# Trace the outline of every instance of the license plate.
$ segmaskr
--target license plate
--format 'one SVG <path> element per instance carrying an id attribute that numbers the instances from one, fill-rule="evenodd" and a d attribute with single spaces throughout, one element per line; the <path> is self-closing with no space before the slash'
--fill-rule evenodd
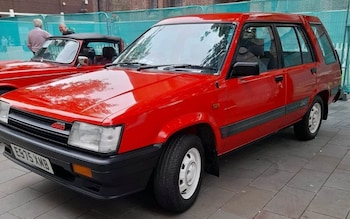
<path id="1" fill-rule="evenodd" d="M 54 174 L 52 167 L 50 163 L 49 159 L 30 151 L 16 145 L 13 145 L 12 143 L 11 147 L 14 154 L 17 159 L 22 161 L 28 164 L 39 168 L 52 174 Z"/>

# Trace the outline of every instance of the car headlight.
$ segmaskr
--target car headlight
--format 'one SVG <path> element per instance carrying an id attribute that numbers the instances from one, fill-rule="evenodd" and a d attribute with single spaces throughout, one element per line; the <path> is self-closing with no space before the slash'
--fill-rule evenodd
<path id="1" fill-rule="evenodd" d="M 8 117 L 10 108 L 10 104 L 2 101 L 0 101 L 0 120 L 1 122 L 8 123 Z"/>
<path id="2" fill-rule="evenodd" d="M 85 123 L 81 122 L 74 122 L 72 126 L 68 140 L 69 145 L 78 147 L 84 149 L 93 151 L 101 153 L 109 153 L 117 150 L 117 146 L 118 146 L 122 128 L 121 126 L 111 127 L 104 127 Z"/>

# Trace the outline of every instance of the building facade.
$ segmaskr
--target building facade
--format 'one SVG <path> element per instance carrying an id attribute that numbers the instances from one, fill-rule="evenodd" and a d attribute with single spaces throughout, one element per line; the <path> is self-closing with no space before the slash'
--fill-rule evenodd
<path id="1" fill-rule="evenodd" d="M 146 9 L 158 8 L 177 7 L 189 5 L 203 5 L 223 3 L 242 1 L 243 0 L 141 0 L 143 1 L 137 0 L 49 0 L 51 1 L 43 0 L 0 0 L 0 12 L 4 15 L 11 10 L 15 13 L 42 14 L 58 14 L 63 13 L 67 14 L 76 13 L 82 13 L 102 11 L 110 12 L 111 11 L 139 10 Z"/>

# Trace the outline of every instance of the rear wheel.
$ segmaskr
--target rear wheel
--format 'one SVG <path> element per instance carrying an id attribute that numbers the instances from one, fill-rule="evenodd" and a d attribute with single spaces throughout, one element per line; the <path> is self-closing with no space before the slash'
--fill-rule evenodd
<path id="1" fill-rule="evenodd" d="M 311 106 L 305 115 L 304 115 L 303 119 L 294 125 L 294 132 L 297 138 L 301 140 L 309 140 L 315 138 L 321 126 L 324 110 L 323 104 L 323 100 L 318 96 L 316 96 Z"/>
<path id="2" fill-rule="evenodd" d="M 154 191 L 155 197 L 159 205 L 168 210 L 176 212 L 183 212 L 193 205 L 198 195 L 201 185 L 203 165 L 203 148 L 200 140 L 197 136 L 191 135 L 182 135 L 169 141 L 168 146 L 159 163 L 155 174 L 154 183 Z"/>

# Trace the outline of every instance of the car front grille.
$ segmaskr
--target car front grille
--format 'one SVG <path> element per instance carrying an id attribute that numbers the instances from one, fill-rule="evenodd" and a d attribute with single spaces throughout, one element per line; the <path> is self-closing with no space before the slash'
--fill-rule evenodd
<path id="1" fill-rule="evenodd" d="M 17 131 L 21 132 L 39 139 L 66 146 L 67 144 L 69 133 L 71 129 L 72 125 L 71 123 L 67 123 L 49 118 L 40 116 L 30 113 L 22 111 L 17 109 L 11 108 L 9 114 L 8 123 L 9 127 Z M 57 129 L 52 127 L 52 123 L 53 124 L 59 122 L 64 124 L 64 130 Z"/>

